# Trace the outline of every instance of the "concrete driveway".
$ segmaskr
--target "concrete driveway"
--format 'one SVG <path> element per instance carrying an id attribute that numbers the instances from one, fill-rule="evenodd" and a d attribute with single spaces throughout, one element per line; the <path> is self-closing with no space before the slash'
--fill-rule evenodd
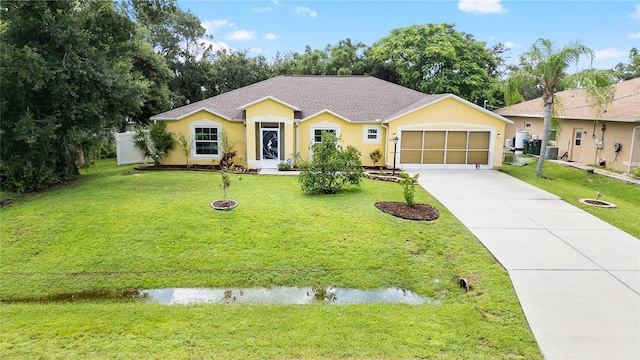
<path id="1" fill-rule="evenodd" d="M 624 232 L 547 192 L 497 171 L 489 170 L 431 170 L 420 172 L 419 184 L 436 198 L 462 222 L 489 250 L 508 272 L 532 331 L 546 359 L 640 359 L 640 240 Z M 640 221 L 640 217 L 628 221 Z"/>

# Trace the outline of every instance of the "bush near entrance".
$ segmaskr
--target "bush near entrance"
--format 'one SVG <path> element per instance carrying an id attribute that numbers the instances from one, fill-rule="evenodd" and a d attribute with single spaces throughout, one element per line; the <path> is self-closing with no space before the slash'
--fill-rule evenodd
<path id="1" fill-rule="evenodd" d="M 321 142 L 310 145 L 313 156 L 311 160 L 302 162 L 299 167 L 300 173 L 298 180 L 301 185 L 301 189 L 306 192 L 332 194 L 337 192 L 346 185 L 350 184 L 359 186 L 363 173 L 359 150 L 353 146 L 348 146 L 344 150 L 338 143 L 338 139 L 332 132 L 323 132 Z"/>

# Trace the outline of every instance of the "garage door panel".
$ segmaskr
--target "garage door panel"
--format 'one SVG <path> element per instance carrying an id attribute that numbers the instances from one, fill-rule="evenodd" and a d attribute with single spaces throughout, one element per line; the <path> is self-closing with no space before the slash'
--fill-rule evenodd
<path id="1" fill-rule="evenodd" d="M 471 164 L 477 164 L 488 165 L 489 161 L 489 152 L 487 151 L 469 151 L 468 158 L 468 163 Z"/>
<path id="2" fill-rule="evenodd" d="M 466 149 L 467 145 L 467 132 L 456 131 L 448 132 L 447 141 L 447 149 Z"/>
<path id="3" fill-rule="evenodd" d="M 401 132 L 400 164 L 425 165 L 431 166 L 438 165 L 451 166 L 451 168 L 463 168 L 476 165 L 489 165 L 491 157 L 491 132 L 487 131 L 456 130 L 452 131 L 409 130 Z"/>
<path id="4" fill-rule="evenodd" d="M 471 132 L 469 135 L 469 149 L 489 149 L 490 137 L 488 132 Z"/>
<path id="5" fill-rule="evenodd" d="M 418 149 L 416 150 L 422 149 L 423 131 L 403 131 L 401 135 L 402 135 L 401 140 L 401 149 Z"/>
<path id="6" fill-rule="evenodd" d="M 423 163 L 426 164 L 443 164 L 444 162 L 444 150 L 425 150 L 423 153 Z"/>
<path id="7" fill-rule="evenodd" d="M 409 164 L 420 164 L 421 162 L 421 155 L 422 151 L 420 150 L 401 150 L 400 153 L 400 163 Z"/>
<path id="8" fill-rule="evenodd" d="M 466 164 L 466 151 L 451 150 L 447 152 L 446 157 L 446 164 Z"/>
<path id="9" fill-rule="evenodd" d="M 445 149 L 446 132 L 444 131 L 425 131 L 424 149 Z"/>

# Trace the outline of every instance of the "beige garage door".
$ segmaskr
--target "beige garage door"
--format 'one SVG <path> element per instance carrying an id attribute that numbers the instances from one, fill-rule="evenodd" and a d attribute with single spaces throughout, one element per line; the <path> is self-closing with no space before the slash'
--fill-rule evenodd
<path id="1" fill-rule="evenodd" d="M 404 165 L 418 165 L 424 168 L 430 167 L 463 168 L 489 165 L 490 153 L 490 131 L 440 131 L 412 130 L 401 132 L 399 164 Z"/>

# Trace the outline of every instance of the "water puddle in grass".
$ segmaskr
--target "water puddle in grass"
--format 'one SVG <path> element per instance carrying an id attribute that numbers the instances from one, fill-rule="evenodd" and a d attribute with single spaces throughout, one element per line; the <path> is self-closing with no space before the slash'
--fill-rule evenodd
<path id="1" fill-rule="evenodd" d="M 439 301 L 420 296 L 411 291 L 397 288 L 390 288 L 378 290 L 363 290 L 344 288 L 312 288 L 280 287 L 276 288 L 219 289 L 203 288 L 173 288 L 144 290 L 140 291 L 141 295 L 148 298 L 152 302 L 169 305 L 180 304 L 198 304 L 202 303 L 217 304 L 314 304 L 320 303 L 335 304 L 394 303 L 400 303 L 412 305 L 430 304 L 439 305 Z"/>
<path id="2" fill-rule="evenodd" d="M 170 305 L 205 304 L 293 304 L 297 305 L 310 304 L 359 304 L 382 303 L 399 303 L 413 305 L 429 304 L 434 305 L 440 305 L 440 301 L 421 296 L 411 291 L 398 288 L 391 288 L 376 290 L 363 290 L 348 288 L 317 288 L 280 287 L 276 288 L 251 288 L 241 289 L 207 288 L 172 288 L 141 290 L 102 291 L 93 291 L 52 295 L 43 297 L 28 298 L 9 300 L 0 300 L 0 303 L 57 303 L 80 302 L 112 301 L 121 302 L 142 301 Z"/>

